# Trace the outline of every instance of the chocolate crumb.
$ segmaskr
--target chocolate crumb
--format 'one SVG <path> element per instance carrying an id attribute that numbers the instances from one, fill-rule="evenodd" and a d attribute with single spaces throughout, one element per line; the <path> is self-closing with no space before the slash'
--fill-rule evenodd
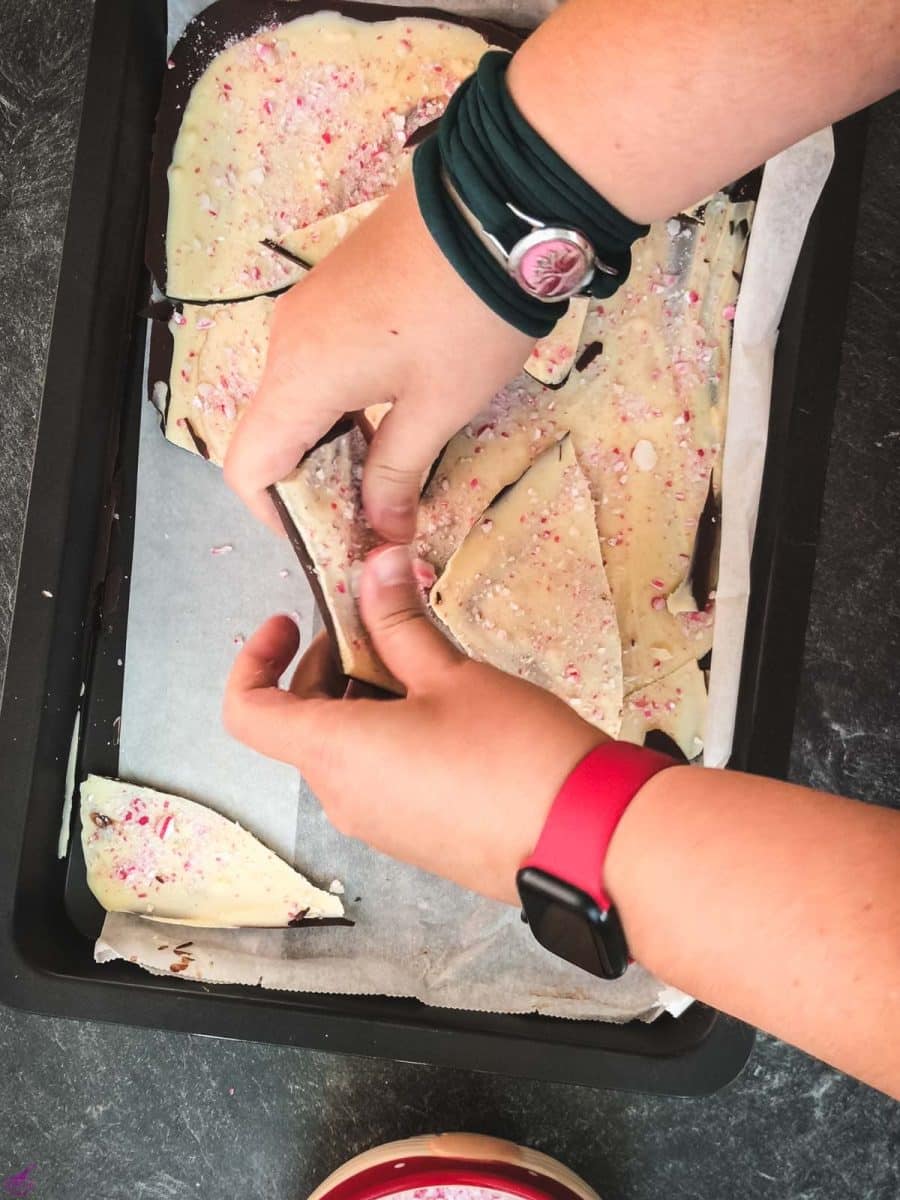
<path id="1" fill-rule="evenodd" d="M 576 369 L 580 372 L 584 371 L 603 351 L 603 345 L 602 341 L 597 340 L 585 346 L 575 363 Z"/>
<path id="2" fill-rule="evenodd" d="M 439 124 L 440 118 L 437 118 L 419 127 L 409 135 L 404 145 L 404 149 L 412 149 L 416 147 L 426 140 L 435 133 Z"/>
<path id="3" fill-rule="evenodd" d="M 203 438 L 195 431 L 189 418 L 184 418 L 185 425 L 198 452 L 204 459 L 208 461 L 210 456 L 207 444 Z"/>
<path id="4" fill-rule="evenodd" d="M 114 823 L 112 818 L 104 814 L 95 811 L 91 813 L 91 819 L 94 825 L 100 828 L 105 828 Z"/>

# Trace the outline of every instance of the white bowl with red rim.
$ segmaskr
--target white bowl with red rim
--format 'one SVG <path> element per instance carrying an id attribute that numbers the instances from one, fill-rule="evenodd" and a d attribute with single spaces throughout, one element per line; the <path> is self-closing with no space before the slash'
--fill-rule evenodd
<path id="1" fill-rule="evenodd" d="M 600 1200 L 596 1192 L 571 1170 L 545 1154 L 503 1140 L 475 1134 L 454 1133 L 421 1136 L 376 1147 L 363 1153 L 341 1166 L 313 1192 L 309 1200 Z"/>

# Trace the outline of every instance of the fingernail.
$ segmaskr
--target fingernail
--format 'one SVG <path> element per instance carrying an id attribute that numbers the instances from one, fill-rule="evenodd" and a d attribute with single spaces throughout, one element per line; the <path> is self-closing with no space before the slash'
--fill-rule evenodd
<path id="1" fill-rule="evenodd" d="M 390 586 L 408 581 L 411 569 L 409 552 L 406 546 L 395 546 L 382 551 L 373 557 L 373 568 L 376 578 L 381 585 Z"/>

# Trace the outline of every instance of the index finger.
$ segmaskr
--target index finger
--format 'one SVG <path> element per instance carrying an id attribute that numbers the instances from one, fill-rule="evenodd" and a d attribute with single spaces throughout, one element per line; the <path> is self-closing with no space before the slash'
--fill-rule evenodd
<path id="1" fill-rule="evenodd" d="M 242 416 L 229 445 L 224 464 L 224 479 L 256 516 L 277 533 L 284 537 L 284 528 L 266 489 L 287 476 L 297 467 L 303 456 L 335 420 L 331 411 L 306 415 L 295 393 L 287 394 L 282 386 L 275 388 L 267 387 L 265 382 Z"/>

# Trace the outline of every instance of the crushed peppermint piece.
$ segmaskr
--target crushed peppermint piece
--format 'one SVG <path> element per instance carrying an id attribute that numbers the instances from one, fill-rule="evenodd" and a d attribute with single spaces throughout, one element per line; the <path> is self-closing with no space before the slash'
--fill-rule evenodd
<path id="1" fill-rule="evenodd" d="M 289 570 L 285 569 L 281 569 L 279 572 L 279 577 L 282 579 L 287 579 L 290 574 Z"/>
<path id="2" fill-rule="evenodd" d="M 41 593 L 43 597 L 48 598 L 53 598 L 53 593 L 47 589 L 43 589 Z"/>
<path id="3" fill-rule="evenodd" d="M 412 562 L 413 575 L 418 586 L 423 592 L 427 593 L 437 580 L 437 574 L 432 564 L 419 557 L 415 557 Z"/>
<path id="4" fill-rule="evenodd" d="M 337 879 L 333 879 L 329 885 L 328 889 L 331 894 L 342 895 L 345 893 L 345 888 L 342 882 Z"/>
<path id="5" fill-rule="evenodd" d="M 722 313 L 723 317 L 726 321 L 730 321 L 734 320 L 736 313 L 736 306 L 733 302 L 724 307 Z"/>
<path id="6" fill-rule="evenodd" d="M 245 639 L 244 634 L 238 633 L 233 636 L 232 641 L 234 645 L 238 647 L 242 647 L 245 643 Z"/>
<path id="7" fill-rule="evenodd" d="M 231 553 L 234 548 L 232 544 L 228 543 L 210 547 L 210 553 L 214 556 L 219 556 Z"/>
<path id="8" fill-rule="evenodd" d="M 631 455 L 632 461 L 637 469 L 642 472 L 648 472 L 653 470 L 657 463 L 657 453 L 654 444 L 647 439 L 640 439 L 635 444 Z"/>

